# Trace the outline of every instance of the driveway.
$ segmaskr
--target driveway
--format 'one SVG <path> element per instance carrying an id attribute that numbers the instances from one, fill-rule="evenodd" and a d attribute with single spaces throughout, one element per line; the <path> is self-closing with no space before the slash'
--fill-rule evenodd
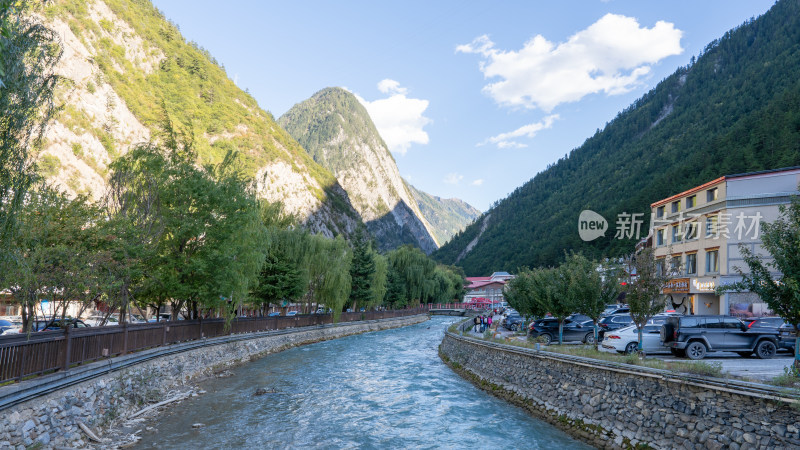
<path id="1" fill-rule="evenodd" d="M 709 353 L 702 361 L 707 362 L 721 363 L 723 372 L 735 376 L 748 378 L 757 381 L 767 381 L 784 374 L 784 368 L 790 366 L 793 362 L 793 355 L 790 353 L 779 353 L 774 357 L 770 359 L 760 359 L 753 357 L 742 357 L 735 353 L 725 352 Z M 686 358 L 680 358 L 670 355 L 654 355 L 650 357 L 668 361 L 692 361 Z"/>

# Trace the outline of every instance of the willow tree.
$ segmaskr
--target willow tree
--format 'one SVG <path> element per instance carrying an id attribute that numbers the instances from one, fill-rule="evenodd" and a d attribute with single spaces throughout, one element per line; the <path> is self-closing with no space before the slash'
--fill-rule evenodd
<path id="1" fill-rule="evenodd" d="M 308 304 L 315 302 L 318 306 L 322 305 L 333 310 L 335 320 L 337 319 L 348 299 L 351 287 L 351 280 L 349 270 L 352 258 L 352 251 L 347 243 L 341 236 L 331 239 L 321 235 L 310 235 L 310 244 L 305 262 L 309 281 L 307 294 Z"/>
<path id="2" fill-rule="evenodd" d="M 410 245 L 405 245 L 388 253 L 389 266 L 387 296 L 387 302 L 395 307 L 402 307 L 410 305 L 418 305 L 425 295 L 433 291 L 433 285 L 432 281 L 434 271 L 436 267 L 436 263 L 425 255 L 421 250 Z"/>
<path id="3" fill-rule="evenodd" d="M 386 257 L 372 250 L 373 259 L 375 264 L 375 271 L 373 272 L 370 284 L 371 292 L 371 296 L 369 301 L 366 306 L 369 308 L 374 308 L 382 304 L 387 291 L 388 261 Z"/>
<path id="4" fill-rule="evenodd" d="M 309 283 L 309 277 L 306 262 L 311 236 L 306 232 L 299 229 L 285 229 L 270 225 L 269 229 L 269 243 L 266 249 L 266 256 L 257 284 L 252 291 L 252 297 L 262 314 L 268 309 L 270 305 L 281 306 L 297 300 L 305 293 Z"/>
<path id="5" fill-rule="evenodd" d="M 2 269 L 3 260 L 7 260 L 15 229 L 16 217 L 23 204 L 25 195 L 36 179 L 36 168 L 31 150 L 40 147 L 46 127 L 51 120 L 56 109 L 53 103 L 54 92 L 58 79 L 53 70 L 62 55 L 54 32 L 27 17 L 22 9 L 26 3 L 12 0 L 0 0 L 0 278 L 8 271 Z"/>

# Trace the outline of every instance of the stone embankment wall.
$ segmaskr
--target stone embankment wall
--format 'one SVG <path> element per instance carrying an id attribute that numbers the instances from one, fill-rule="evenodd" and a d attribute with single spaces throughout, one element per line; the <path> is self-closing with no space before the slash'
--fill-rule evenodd
<path id="1" fill-rule="evenodd" d="M 0 449 L 13 448 L 20 450 L 31 448 L 83 447 L 90 443 L 86 433 L 79 428 L 81 423 L 100 433 L 148 405 L 171 397 L 177 392 L 190 390 L 192 384 L 206 377 L 222 372 L 231 367 L 269 354 L 300 345 L 362 333 L 405 326 L 428 320 L 427 314 L 408 317 L 303 328 L 288 331 L 256 333 L 228 338 L 208 339 L 199 349 L 196 342 L 186 344 L 196 347 L 180 352 L 181 344 L 151 350 L 108 360 L 0 388 L 0 398 L 5 401 L 26 392 L 43 392 L 48 385 L 68 385 L 71 376 L 77 383 L 30 399 L 0 410 Z M 125 359 L 138 360 L 149 358 L 142 362 L 116 370 L 111 368 L 125 365 Z M 213 346 L 215 339 L 222 343 Z"/>
<path id="2" fill-rule="evenodd" d="M 676 374 L 667 371 L 601 361 L 492 343 L 447 332 L 440 347 L 440 357 L 460 374 L 479 386 L 530 411 L 536 416 L 549 422 L 587 442 L 602 448 L 634 448 L 638 447 L 704 449 L 800 448 L 800 405 L 796 396 L 785 390 L 764 385 L 711 378 Z"/>

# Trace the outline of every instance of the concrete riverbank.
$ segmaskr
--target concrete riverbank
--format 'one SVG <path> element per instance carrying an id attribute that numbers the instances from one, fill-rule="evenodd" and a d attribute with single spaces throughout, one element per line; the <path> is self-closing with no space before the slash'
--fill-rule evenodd
<path id="1" fill-rule="evenodd" d="M 6 406 L 0 411 L 0 448 L 30 448 L 82 447 L 92 442 L 91 434 L 102 439 L 95 444 L 111 444 L 102 440 L 104 431 L 150 405 L 189 391 L 194 383 L 209 376 L 224 375 L 229 368 L 275 352 L 301 345 L 357 334 L 405 326 L 428 320 L 427 314 L 407 317 L 293 329 L 210 339 L 154 349 L 104 361 L 6 386 L 0 387 L 0 402 Z"/>
<path id="2" fill-rule="evenodd" d="M 493 343 L 448 332 L 440 345 L 440 357 L 454 370 L 480 387 L 523 408 L 589 443 L 602 448 L 633 448 L 646 445 L 650 448 L 765 448 L 797 448 L 800 444 L 800 429 L 798 422 L 799 399 L 796 393 L 771 386 L 714 378 L 678 374 L 667 371 L 601 361 Z"/>

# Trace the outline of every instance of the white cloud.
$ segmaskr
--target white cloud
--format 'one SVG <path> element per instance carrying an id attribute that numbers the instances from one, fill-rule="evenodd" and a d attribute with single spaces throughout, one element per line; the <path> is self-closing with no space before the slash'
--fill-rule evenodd
<path id="1" fill-rule="evenodd" d="M 481 186 L 484 182 L 484 180 L 482 179 L 476 179 L 471 182 L 471 185 L 476 186 Z"/>
<path id="2" fill-rule="evenodd" d="M 490 138 L 478 145 L 483 145 L 487 143 L 495 144 L 499 148 L 522 148 L 527 147 L 527 145 L 514 140 L 523 137 L 532 138 L 541 130 L 551 128 L 555 120 L 559 118 L 559 114 L 553 114 L 545 117 L 540 121 L 523 126 L 513 131 L 497 135 Z"/>
<path id="3" fill-rule="evenodd" d="M 451 184 L 455 185 L 460 183 L 460 181 L 464 178 L 463 175 L 461 175 L 457 173 L 449 173 L 444 177 L 443 181 L 444 183 Z"/>
<path id="4" fill-rule="evenodd" d="M 378 88 L 380 92 L 387 94 L 407 94 L 407 88 L 401 88 L 399 82 L 389 79 L 384 79 L 378 83 Z"/>
<path id="5" fill-rule="evenodd" d="M 560 103 L 577 101 L 589 94 L 603 92 L 609 95 L 625 93 L 636 87 L 651 70 L 651 66 L 666 57 L 683 53 L 680 43 L 683 32 L 669 22 L 659 21 L 651 28 L 641 27 L 635 18 L 611 14 L 606 14 L 591 26 L 573 35 L 565 42 L 556 44 L 538 35 L 526 42 L 519 51 L 497 49 L 487 35 L 479 36 L 472 43 L 456 46 L 456 52 L 480 54 L 483 58 L 479 67 L 486 79 L 499 79 L 486 85 L 482 90 L 499 104 L 512 107 L 539 108 L 549 113 Z"/>
<path id="6" fill-rule="evenodd" d="M 367 101 L 356 94 L 357 99 L 364 105 L 384 141 L 391 152 L 404 155 L 412 144 L 425 144 L 429 143 L 429 135 L 422 129 L 432 121 L 423 115 L 429 104 L 428 100 L 410 98 L 406 97 L 408 90 L 400 85 L 397 81 L 385 79 L 378 83 L 378 90 L 390 97 L 371 101 Z"/>

